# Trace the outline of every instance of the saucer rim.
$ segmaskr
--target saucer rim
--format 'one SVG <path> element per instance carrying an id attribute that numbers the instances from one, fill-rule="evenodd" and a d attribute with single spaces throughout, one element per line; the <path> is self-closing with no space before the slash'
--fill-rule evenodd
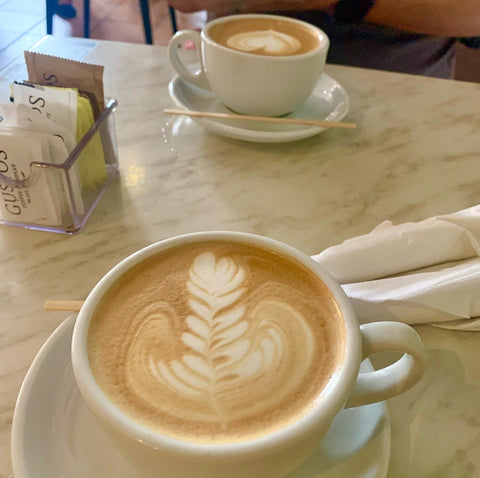
<path id="1" fill-rule="evenodd" d="M 77 314 L 73 314 L 62 321 L 46 339 L 35 356 L 22 382 L 17 398 L 12 421 L 11 438 L 11 456 L 13 476 L 18 477 L 29 477 L 28 472 L 25 467 L 25 451 L 23 445 L 26 430 L 24 425 L 32 389 L 35 385 L 35 378 L 42 367 L 46 357 L 57 342 L 61 341 L 69 328 L 73 329 Z"/>
<path id="2" fill-rule="evenodd" d="M 296 141 L 309 138 L 317 135 L 330 128 L 314 126 L 300 125 L 300 129 L 296 129 L 291 131 L 280 131 L 252 130 L 226 124 L 222 120 L 205 118 L 190 118 L 207 130 L 222 136 L 249 142 L 264 143 L 279 143 Z M 168 85 L 168 90 L 170 98 L 174 101 L 177 107 L 189 109 L 191 105 L 183 101 L 176 92 L 177 88 L 181 90 L 183 84 L 195 90 L 198 89 L 202 94 L 211 95 L 212 101 L 217 98 L 214 92 L 200 88 L 183 79 L 179 75 L 175 75 L 170 81 Z M 331 76 L 324 72 L 318 80 L 314 90 L 307 101 L 313 96 L 322 97 L 314 92 L 320 82 L 327 80 L 331 82 L 340 89 L 343 97 L 342 101 L 345 105 L 343 109 L 339 114 L 332 116 L 333 111 L 326 116 L 318 119 L 325 120 L 331 119 L 335 121 L 340 121 L 349 113 L 351 104 L 349 94 L 343 85 Z"/>

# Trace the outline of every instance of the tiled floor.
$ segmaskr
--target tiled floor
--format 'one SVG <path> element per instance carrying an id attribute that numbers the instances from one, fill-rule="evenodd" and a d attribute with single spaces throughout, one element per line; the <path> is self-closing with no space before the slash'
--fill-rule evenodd
<path id="1" fill-rule="evenodd" d="M 46 30 L 45 23 L 45 1 L 41 0 L 0 0 L 0 69 L 6 66 L 23 52 L 23 50 L 30 47 L 44 35 Z"/>
<path id="2" fill-rule="evenodd" d="M 5 67 L 25 50 L 31 47 L 46 34 L 45 9 L 46 0 L 0 0 L 0 69 Z M 139 0 L 90 0 L 91 6 L 91 38 L 144 43 L 144 33 L 139 4 Z M 168 8 L 165 0 L 150 0 L 154 44 L 166 45 L 172 33 L 168 12 Z M 456 78 L 462 80 L 480 82 L 480 50 L 471 50 L 459 45 L 457 59 Z M 77 17 L 69 22 L 54 16 L 53 34 L 67 36 L 83 36 L 83 0 L 72 0 L 77 12 Z M 205 20 L 205 13 L 184 15 L 177 12 L 177 20 L 179 29 L 201 27 Z"/>

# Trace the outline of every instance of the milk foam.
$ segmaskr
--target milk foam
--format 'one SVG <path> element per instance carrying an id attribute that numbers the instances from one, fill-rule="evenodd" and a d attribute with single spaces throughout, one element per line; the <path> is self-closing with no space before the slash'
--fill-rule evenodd
<path id="1" fill-rule="evenodd" d="M 266 409 L 273 407 L 301 381 L 313 358 L 313 347 L 312 334 L 306 321 L 298 311 L 280 301 L 262 301 L 249 313 L 243 300 L 244 292 L 245 270 L 228 257 L 217 259 L 212 252 L 205 252 L 197 256 L 189 272 L 189 279 L 186 285 L 190 295 L 188 301 L 191 312 L 185 319 L 188 331 L 182 333 L 180 339 L 187 348 L 187 352 L 168 362 L 148 357 L 148 369 L 152 375 L 147 380 L 155 379 L 174 394 L 182 397 L 195 398 L 197 405 L 184 412 L 186 420 L 205 419 L 205 410 L 210 409 L 209 421 L 226 423 L 234 419 L 246 419 L 251 407 L 246 403 L 243 391 L 247 388 L 268 387 L 271 392 L 269 399 L 261 405 Z M 292 377 L 289 373 L 290 369 L 284 362 L 291 356 L 296 356 L 295 373 Z M 294 341 L 291 336 L 291 329 L 298 330 Z M 293 348 L 301 344 L 302 350 L 300 354 Z M 137 355 L 133 354 L 128 360 L 137 361 Z M 142 347 L 140 335 L 137 346 Z M 139 373 L 134 366 L 132 373 Z M 256 399 L 253 393 L 249 401 Z"/>
<path id="2" fill-rule="evenodd" d="M 186 440 L 208 442 L 232 442 L 251 438 L 285 425 L 304 411 L 324 387 L 343 356 L 343 330 L 335 302 L 322 282 L 290 264 L 287 260 L 270 253 L 248 246 L 206 242 L 153 258 L 131 270 L 100 304 L 90 326 L 88 342 L 90 364 L 96 380 L 109 398 L 128 414 L 147 426 L 166 434 Z"/>
<path id="3" fill-rule="evenodd" d="M 269 55 L 290 55 L 298 51 L 302 45 L 298 39 L 288 34 L 269 29 L 270 30 L 248 31 L 238 33 L 228 38 L 227 45 L 231 48 L 245 52 L 260 52 Z"/>

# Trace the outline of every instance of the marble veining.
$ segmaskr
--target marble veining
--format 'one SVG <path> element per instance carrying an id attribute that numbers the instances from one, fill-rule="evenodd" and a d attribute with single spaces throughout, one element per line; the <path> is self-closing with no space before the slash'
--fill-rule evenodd
<path id="1" fill-rule="evenodd" d="M 84 298 L 104 273 L 121 259 L 145 245 L 181 233 L 212 229 L 226 229 L 265 234 L 312 254 L 355 235 L 366 233 L 387 218 L 395 223 L 418 220 L 472 206 L 480 202 L 480 119 L 478 112 L 480 85 L 327 65 L 327 73 L 341 83 L 351 96 L 351 110 L 346 119 L 359 123 L 356 131 L 331 130 L 303 141 L 274 145 L 247 143 L 212 135 L 188 118 L 166 118 L 161 110 L 172 105 L 166 88 L 173 74 L 163 47 L 98 42 L 84 59 L 105 65 L 106 94 L 119 102 L 116 118 L 121 176 L 108 190 L 81 234 L 71 237 L 4 227 L 0 228 L 0 478 L 11 476 L 10 435 L 14 405 L 24 375 L 41 345 L 67 314 L 42 311 L 45 298 Z M 478 366 L 479 334 L 446 331 L 423 326 L 417 328 L 427 347 L 430 363 L 429 373 L 413 390 L 389 402 L 393 434 L 391 465 L 388 478 L 421 477 L 480 477 L 480 413 L 477 406 L 480 393 L 480 374 Z M 21 58 L 0 73 L 1 102 L 8 100 L 8 83 L 26 78 Z M 55 54 L 57 46 L 52 38 L 38 48 Z M 75 44 L 76 39 L 61 39 Z"/>

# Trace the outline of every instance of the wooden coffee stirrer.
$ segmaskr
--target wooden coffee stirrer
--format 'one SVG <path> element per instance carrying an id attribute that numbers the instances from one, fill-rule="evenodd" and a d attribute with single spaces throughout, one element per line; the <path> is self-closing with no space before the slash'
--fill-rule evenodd
<path id="1" fill-rule="evenodd" d="M 44 304 L 44 310 L 49 311 L 66 311 L 79 312 L 84 302 L 83 300 L 46 300 Z"/>
<path id="2" fill-rule="evenodd" d="M 281 117 L 272 117 L 235 114 L 231 113 L 205 112 L 189 110 L 175 109 L 164 109 L 165 114 L 189 116 L 192 117 L 200 117 L 220 119 L 230 119 L 247 121 L 268 122 L 272 123 L 293 124 L 315 126 L 327 128 L 333 128 L 354 129 L 358 126 L 354 123 L 338 122 L 322 120 Z"/>

